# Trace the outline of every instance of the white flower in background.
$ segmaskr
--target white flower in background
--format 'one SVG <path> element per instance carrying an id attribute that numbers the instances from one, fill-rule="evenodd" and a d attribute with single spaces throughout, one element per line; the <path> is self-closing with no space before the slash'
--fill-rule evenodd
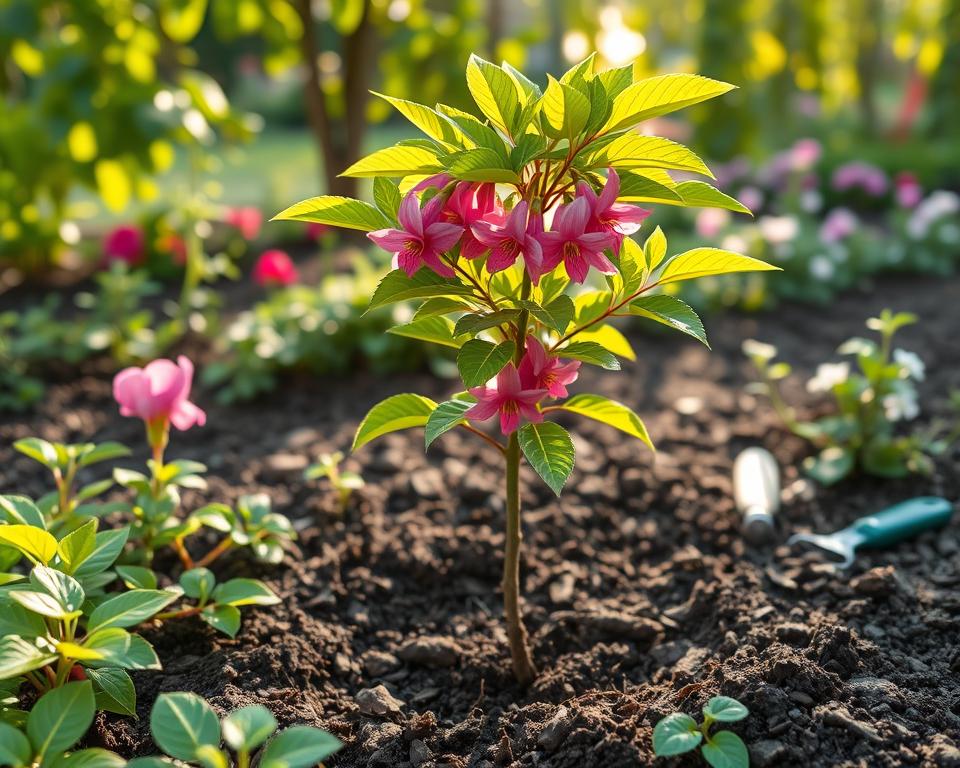
<path id="1" fill-rule="evenodd" d="M 915 239 L 921 239 L 926 236 L 931 225 L 941 218 L 957 214 L 960 210 L 960 196 L 950 191 L 939 190 L 932 193 L 917 205 L 907 223 L 907 232 Z"/>
<path id="2" fill-rule="evenodd" d="M 791 241 L 796 238 L 799 231 L 799 224 L 795 216 L 785 215 L 783 216 L 763 216 L 758 221 L 758 226 L 762 236 L 772 245 Z"/>
<path id="3" fill-rule="evenodd" d="M 919 409 L 916 392 L 911 387 L 885 396 L 882 403 L 886 417 L 889 421 L 908 421 L 914 419 L 919 413 Z"/>
<path id="4" fill-rule="evenodd" d="M 809 189 L 802 192 L 800 198 L 800 205 L 803 211 L 807 213 L 816 213 L 822 208 L 823 202 L 822 196 L 818 190 L 814 189 Z"/>
<path id="5" fill-rule="evenodd" d="M 814 257 L 811 260 L 809 269 L 812 276 L 820 280 L 828 280 L 834 276 L 835 272 L 835 268 L 833 263 L 828 256 L 821 254 Z"/>
<path id="6" fill-rule="evenodd" d="M 777 348 L 770 344 L 764 343 L 754 339 L 745 339 L 742 344 L 742 351 L 748 356 L 754 358 L 759 358 L 768 361 L 774 358 L 777 354 Z"/>
<path id="7" fill-rule="evenodd" d="M 741 235 L 732 233 L 725 236 L 721 244 L 723 249 L 740 253 L 745 253 L 748 248 L 748 243 Z"/>
<path id="8" fill-rule="evenodd" d="M 893 360 L 905 370 L 907 376 L 917 381 L 923 381 L 925 377 L 925 365 L 921 359 L 917 354 L 903 349 L 898 348 L 893 351 Z"/>
<path id="9" fill-rule="evenodd" d="M 809 393 L 818 393 L 831 391 L 833 387 L 846 381 L 849 376 L 850 370 L 849 363 L 845 362 L 839 363 L 823 363 L 818 366 L 815 376 L 808 381 L 806 387 Z"/>

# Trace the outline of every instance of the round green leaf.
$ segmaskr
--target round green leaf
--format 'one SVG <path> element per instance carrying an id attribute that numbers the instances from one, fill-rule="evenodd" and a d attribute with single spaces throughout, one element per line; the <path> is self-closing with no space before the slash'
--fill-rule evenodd
<path id="1" fill-rule="evenodd" d="M 685 713 L 672 713 L 658 722 L 654 729 L 653 736 L 653 746 L 655 754 L 660 757 L 678 755 L 694 749 L 701 743 L 703 736 L 694 719 Z"/>
<path id="2" fill-rule="evenodd" d="M 200 614 L 201 619 L 216 630 L 232 638 L 235 637 L 240 628 L 241 618 L 240 609 L 232 605 L 207 605 Z"/>
<path id="3" fill-rule="evenodd" d="M 0 765 L 8 765 L 17 768 L 31 764 L 33 755 L 30 743 L 26 736 L 14 727 L 0 721 Z"/>
<path id="4" fill-rule="evenodd" d="M 305 726 L 294 726 L 280 733 L 270 742 L 263 752 L 260 761 L 260 768 L 311 768 L 336 752 L 343 746 L 335 736 L 319 729 Z"/>
<path id="5" fill-rule="evenodd" d="M 703 714 L 719 722 L 736 722 L 748 716 L 749 712 L 745 706 L 735 699 L 725 696 L 717 696 L 710 699 L 707 704 L 703 707 Z"/>
<path id="6" fill-rule="evenodd" d="M 749 768 L 749 754 L 744 742 L 735 734 L 729 731 L 720 731 L 708 738 L 701 748 L 703 757 L 712 768 Z"/>
<path id="7" fill-rule="evenodd" d="M 187 597 L 205 602 L 213 590 L 216 585 L 216 579 L 213 573 L 208 569 L 203 567 L 199 567 L 184 572 L 181 576 L 179 582 Z"/>
<path id="8" fill-rule="evenodd" d="M 86 681 L 68 683 L 43 695 L 34 706 L 27 719 L 27 733 L 34 748 L 35 755 L 39 757 L 65 750 L 75 744 L 86 732 L 93 720 L 95 712 L 95 700 L 91 683 Z"/>
<path id="9" fill-rule="evenodd" d="M 54 764 L 55 768 L 124 768 L 128 763 L 118 755 L 105 749 L 99 748 L 91 748 L 72 753 Z"/>
<path id="10" fill-rule="evenodd" d="M 245 707 L 234 712 L 225 719 L 222 724 L 222 729 L 224 740 L 229 747 L 236 751 L 241 750 L 251 751 L 265 742 L 275 731 L 277 727 L 277 722 L 271 712 L 264 707 L 259 705 Z"/>
<path id="11" fill-rule="evenodd" d="M 211 707 L 200 697 L 192 693 L 170 693 L 160 695 L 153 708 L 150 719 L 151 732 L 157 745 L 171 757 L 189 762 L 195 759 L 202 746 L 220 747 L 220 727 L 218 719 Z"/>

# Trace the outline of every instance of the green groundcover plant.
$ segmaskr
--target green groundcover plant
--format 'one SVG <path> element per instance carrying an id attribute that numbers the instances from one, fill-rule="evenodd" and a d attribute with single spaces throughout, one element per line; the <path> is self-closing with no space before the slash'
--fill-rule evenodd
<path id="1" fill-rule="evenodd" d="M 300 202 L 276 216 L 368 231 L 368 237 L 393 255 L 395 269 L 379 283 L 368 308 L 415 300 L 420 304 L 402 333 L 454 348 L 464 389 L 441 404 L 417 394 L 398 394 L 375 406 L 360 425 L 352 448 L 357 449 L 387 432 L 425 426 L 427 446 L 451 428 L 466 429 L 491 445 L 504 457 L 507 511 L 503 590 L 514 674 L 524 685 L 536 676 L 519 604 L 520 505 L 519 470 L 521 455 L 558 495 L 574 467 L 574 445 L 566 429 L 545 417 L 571 412 L 615 427 L 653 447 L 642 420 L 626 405 L 598 395 L 567 393 L 584 363 L 613 371 L 635 355 L 627 340 L 610 322 L 614 317 L 636 315 L 667 325 L 706 343 L 704 328 L 693 309 L 675 297 L 655 293 L 663 286 L 714 274 L 777 269 L 757 259 L 715 248 L 696 248 L 669 257 L 665 234 L 656 228 L 641 245 L 632 238 L 649 212 L 636 202 L 747 209 L 703 181 L 673 181 L 673 170 L 711 175 L 705 164 L 691 150 L 666 139 L 638 134 L 633 128 L 644 121 L 728 92 L 731 85 L 694 75 L 678 74 L 635 80 L 632 65 L 597 73 L 593 55 L 542 88 L 510 66 L 498 66 L 472 55 L 466 70 L 467 84 L 483 118 L 439 104 L 434 108 L 387 96 L 383 97 L 427 135 L 363 157 L 343 174 L 373 179 L 374 203 L 327 195 Z M 503 440 L 476 426 L 496 416 Z"/>
<path id="2" fill-rule="evenodd" d="M 704 760 L 714 768 L 747 768 L 749 761 L 747 748 L 740 737 L 729 731 L 710 732 L 714 723 L 732 723 L 744 719 L 749 713 L 746 707 L 736 700 L 725 696 L 717 696 L 710 699 L 703 709 L 704 722 L 698 726 L 693 717 L 681 712 L 672 713 L 658 722 L 654 729 L 653 744 L 655 754 L 659 757 L 669 757 L 693 751 L 699 746 Z"/>
<path id="3" fill-rule="evenodd" d="M 818 455 L 805 459 L 804 467 L 810 476 L 826 486 L 837 483 L 858 469 L 876 477 L 899 478 L 914 473 L 931 474 L 934 458 L 943 454 L 960 436 L 960 419 L 951 424 L 943 419 L 904 434 L 899 425 L 916 419 L 920 412 L 917 384 L 925 379 L 925 365 L 918 355 L 905 349 L 893 347 L 893 339 L 899 329 L 917 322 L 916 316 L 909 313 L 894 313 L 887 309 L 878 316 L 867 320 L 867 328 L 880 334 L 880 341 L 858 337 L 851 338 L 838 348 L 838 353 L 855 361 L 856 368 L 848 361 L 821 364 L 805 387 L 812 394 L 832 394 L 837 410 L 814 421 L 802 422 L 780 393 L 779 382 L 790 374 L 792 369 L 788 363 L 775 360 L 778 351 L 771 345 L 752 340 L 744 342 L 744 351 L 762 378 L 754 387 L 759 393 L 767 395 L 787 428 L 819 449 Z M 960 390 L 950 395 L 954 408 L 960 416 Z"/>

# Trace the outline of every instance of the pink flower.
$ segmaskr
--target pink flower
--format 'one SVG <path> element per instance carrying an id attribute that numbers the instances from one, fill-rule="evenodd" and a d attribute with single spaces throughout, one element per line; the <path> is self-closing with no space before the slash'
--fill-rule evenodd
<path id="1" fill-rule="evenodd" d="M 251 207 L 228 208 L 226 218 L 226 222 L 231 226 L 237 229 L 245 240 L 255 240 L 258 236 L 260 232 L 263 219 L 262 214 L 257 208 Z"/>
<path id="2" fill-rule="evenodd" d="M 616 202 L 620 189 L 619 176 L 613 168 L 609 168 L 606 182 L 598 197 L 588 182 L 580 182 L 577 186 L 578 195 L 589 202 L 591 215 L 587 230 L 591 232 L 606 232 L 612 239 L 611 247 L 615 253 L 619 253 L 624 237 L 639 231 L 642 222 L 651 212 L 638 206 Z"/>
<path id="3" fill-rule="evenodd" d="M 113 392 L 122 416 L 139 418 L 151 425 L 172 423 L 179 431 L 187 430 L 195 425 L 204 426 L 207 414 L 189 400 L 194 368 L 190 360 L 181 355 L 176 362 L 165 359 L 154 360 L 143 368 L 131 367 L 118 372 L 113 382 Z"/>
<path id="4" fill-rule="evenodd" d="M 122 225 L 115 228 L 108 233 L 104 241 L 103 247 L 106 262 L 122 261 L 131 267 L 141 263 L 145 254 L 145 239 L 142 230 L 134 225 Z"/>
<path id="5" fill-rule="evenodd" d="M 529 207 L 527 201 L 520 201 L 506 217 L 497 221 L 480 220 L 473 225 L 472 233 L 484 251 L 490 249 L 486 267 L 489 272 L 494 273 L 507 269 L 514 264 L 518 256 L 522 256 L 528 273 L 535 285 L 539 282 L 543 259 L 541 245 L 534 233 L 537 229 L 536 216 L 528 218 Z"/>
<path id="6" fill-rule="evenodd" d="M 585 281 L 590 266 L 594 266 L 603 273 L 612 274 L 616 272 L 615 267 L 603 253 L 603 249 L 614 246 L 610 232 L 588 232 L 587 228 L 592 214 L 590 203 L 586 197 L 580 196 L 570 203 L 559 208 L 555 214 L 551 231 L 543 233 L 540 237 L 543 255 L 543 274 L 552 271 L 562 260 L 568 275 L 574 282 L 581 283 Z"/>
<path id="7" fill-rule="evenodd" d="M 811 138 L 805 138 L 797 141 L 790 150 L 790 157 L 793 170 L 800 171 L 806 171 L 812 168 L 819 160 L 822 154 L 822 145 L 817 139 Z"/>
<path id="8" fill-rule="evenodd" d="M 897 174 L 895 181 L 895 191 L 897 202 L 902 208 L 913 208 L 917 206 L 923 197 L 923 191 L 915 175 L 907 171 Z"/>
<path id="9" fill-rule="evenodd" d="M 256 262 L 252 274 L 254 281 L 259 285 L 264 287 L 271 286 L 285 286 L 290 285 L 298 281 L 299 277 L 298 271 L 288 254 L 283 251 L 274 249 L 263 252 Z"/>
<path id="10" fill-rule="evenodd" d="M 857 217 L 847 208 L 835 208 L 828 213 L 820 227 L 820 237 L 823 242 L 831 244 L 844 240 L 855 232 L 859 223 Z"/>
<path id="11" fill-rule="evenodd" d="M 439 173 L 425 178 L 412 188 L 411 192 L 419 193 L 429 188 L 443 188 L 454 179 L 448 173 Z"/>
<path id="12" fill-rule="evenodd" d="M 499 413 L 501 430 L 504 435 L 509 435 L 518 428 L 521 416 L 530 422 L 538 423 L 543 421 L 543 415 L 536 406 L 547 394 L 547 389 L 525 389 L 521 383 L 520 376 L 514 364 L 510 361 L 496 377 L 496 386 L 492 388 L 488 386 L 471 388 L 469 392 L 478 399 L 478 403 L 465 412 L 464 417 L 477 421 L 486 421 Z"/>
<path id="13" fill-rule="evenodd" d="M 580 361 L 570 361 L 562 364 L 558 357 L 549 355 L 540 342 L 532 336 L 526 338 L 526 353 L 520 364 L 518 371 L 523 387 L 531 390 L 546 389 L 549 396 L 555 398 L 567 397 L 568 393 L 566 387 L 578 378 L 578 372 L 581 365 Z"/>
<path id="14" fill-rule="evenodd" d="M 838 191 L 844 191 L 854 188 L 859 188 L 869 195 L 876 197 L 883 195 L 886 191 L 888 186 L 888 179 L 884 171 L 877 167 L 863 162 L 850 162 L 836 169 L 832 179 L 833 188 Z"/>
<path id="15" fill-rule="evenodd" d="M 483 255 L 488 247 L 476 237 L 472 230 L 472 226 L 486 218 L 502 218 L 503 210 L 496 196 L 495 185 L 491 183 L 476 184 L 462 183 L 456 186 L 441 214 L 442 220 L 465 228 L 461 241 L 461 254 L 469 260 Z"/>
<path id="16" fill-rule="evenodd" d="M 696 214 L 695 221 L 695 229 L 698 235 L 704 238 L 711 239 L 716 238 L 727 225 L 730 220 L 730 215 L 728 211 L 721 209 L 706 208 L 701 210 Z"/>
<path id="17" fill-rule="evenodd" d="M 415 193 L 409 192 L 401 202 L 398 212 L 398 219 L 402 229 L 388 228 L 368 233 L 367 237 L 384 249 L 395 254 L 398 267 L 411 277 L 425 265 L 441 276 L 454 277 L 454 271 L 449 265 L 441 260 L 440 256 L 451 249 L 461 237 L 464 231 L 462 226 L 440 221 L 442 200 L 436 196 L 421 210 Z"/>

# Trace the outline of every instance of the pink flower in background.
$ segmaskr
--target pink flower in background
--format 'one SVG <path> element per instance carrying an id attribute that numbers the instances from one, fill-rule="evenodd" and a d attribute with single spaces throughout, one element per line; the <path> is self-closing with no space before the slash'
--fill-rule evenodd
<path id="1" fill-rule="evenodd" d="M 858 188 L 871 196 L 876 197 L 883 195 L 887 190 L 889 182 L 887 176 L 881 169 L 867 163 L 856 161 L 844 165 L 837 168 L 832 177 L 832 185 L 835 190 L 842 191 Z"/>
<path id="2" fill-rule="evenodd" d="M 264 251 L 257 261 L 252 272 L 252 277 L 257 284 L 264 287 L 273 286 L 286 286 L 298 282 L 299 274 L 293 262 L 287 253 L 276 249 Z"/>
<path id="3" fill-rule="evenodd" d="M 578 196 L 586 199 L 590 203 L 591 217 L 587 227 L 589 231 L 607 233 L 612 239 L 612 251 L 619 253 L 624 237 L 639 231 L 642 222 L 651 212 L 638 206 L 616 202 L 620 189 L 619 176 L 613 168 L 609 168 L 606 182 L 598 197 L 588 182 L 580 182 L 577 186 Z"/>
<path id="4" fill-rule="evenodd" d="M 206 413 L 189 400 L 194 369 L 190 359 L 180 355 L 176 363 L 166 359 L 154 360 L 143 368 L 131 367 L 118 372 L 113 382 L 113 393 L 123 416 L 140 418 L 150 426 L 158 424 L 164 427 L 171 422 L 178 430 L 186 430 L 196 425 L 203 426 L 206 420 Z"/>
<path id="5" fill-rule="evenodd" d="M 797 141 L 790 150 L 790 157 L 792 169 L 796 171 L 806 171 L 811 169 L 818 162 L 822 155 L 822 146 L 820 142 L 813 138 L 805 138 Z"/>
<path id="6" fill-rule="evenodd" d="M 402 229 L 388 228 L 368 233 L 368 238 L 384 249 L 395 255 L 397 266 L 411 277 L 425 265 L 441 276 L 452 277 L 455 273 L 449 265 L 441 260 L 440 256 L 451 249 L 461 237 L 464 231 L 464 227 L 438 220 L 441 213 L 439 198 L 433 198 L 421 212 L 416 193 L 410 192 L 404 198 L 398 210 L 398 219 Z"/>
<path id="7" fill-rule="evenodd" d="M 591 265 L 606 274 L 616 273 L 615 267 L 603 253 L 603 249 L 614 246 L 610 232 L 587 232 L 592 214 L 590 202 L 587 198 L 580 196 L 570 203 L 559 208 L 554 217 L 551 231 L 543 233 L 540 237 L 543 254 L 543 273 L 549 272 L 562 262 L 571 280 L 578 283 L 584 283 Z"/>
<path id="8" fill-rule="evenodd" d="M 479 220 L 472 226 L 472 234 L 483 250 L 491 250 L 486 265 L 491 274 L 507 269 L 515 263 L 518 256 L 523 256 L 526 269 L 534 285 L 538 284 L 543 262 L 541 244 L 531 230 L 531 221 L 535 221 L 538 217 L 534 217 L 528 222 L 528 213 L 529 207 L 527 201 L 520 201 L 506 217 L 497 221 Z M 538 228 L 533 223 L 533 229 Z"/>
<path id="9" fill-rule="evenodd" d="M 695 229 L 698 235 L 707 239 L 711 239 L 716 238 L 729 222 L 731 217 L 728 211 L 721 209 L 706 208 L 699 211 L 696 216 L 695 221 Z"/>
<path id="10" fill-rule="evenodd" d="M 121 225 L 116 227 L 107 234 L 103 244 L 105 260 L 108 264 L 117 261 L 125 263 L 130 266 L 134 266 L 140 263 L 145 255 L 145 238 L 141 229 L 135 225 Z"/>
<path id="11" fill-rule="evenodd" d="M 527 390 L 545 389 L 550 397 L 557 398 L 568 397 L 567 386 L 577 379 L 581 361 L 569 361 L 563 364 L 558 357 L 549 355 L 540 342 L 532 336 L 528 336 L 526 342 L 526 353 L 521 361 L 518 371 L 522 385 Z"/>
<path id="12" fill-rule="evenodd" d="M 762 190 L 754 186 L 746 186 L 739 190 L 737 197 L 744 205 L 753 212 L 757 212 L 763 205 L 764 201 L 764 195 Z M 721 209 L 704 209 L 707 210 L 723 210 Z"/>
<path id="13" fill-rule="evenodd" d="M 476 421 L 486 421 L 499 413 L 501 430 L 504 435 L 509 435 L 519 427 L 521 417 L 530 422 L 538 423 L 543 421 L 543 415 L 536 406 L 547 394 L 547 389 L 527 389 L 521 382 L 519 373 L 511 361 L 497 374 L 495 387 L 488 386 L 471 388 L 469 392 L 479 400 L 475 405 L 465 412 L 464 417 Z"/>
<path id="14" fill-rule="evenodd" d="M 895 194 L 898 205 L 904 208 L 914 208 L 919 204 L 923 197 L 923 191 L 916 176 L 912 172 L 905 171 L 898 174 L 895 179 Z"/>
<path id="15" fill-rule="evenodd" d="M 245 240 L 254 240 L 259 236 L 262 225 L 263 219 L 262 213 L 256 207 L 234 207 L 227 210 L 225 221 L 231 226 L 237 229 Z"/>
<path id="16" fill-rule="evenodd" d="M 316 222 L 307 222 L 306 235 L 308 239 L 316 241 L 322 238 L 326 233 L 330 231 L 330 227 L 328 225 Z"/>
<path id="17" fill-rule="evenodd" d="M 829 244 L 836 243 L 847 238 L 855 232 L 859 223 L 857 217 L 849 210 L 845 208 L 837 208 L 830 211 L 826 216 L 820 228 L 820 237 L 822 241 Z"/>
<path id="18" fill-rule="evenodd" d="M 461 242 L 461 254 L 468 259 L 477 258 L 487 251 L 488 246 L 479 240 L 472 230 L 472 226 L 484 220 L 495 220 L 503 217 L 503 210 L 497 198 L 494 183 L 481 183 L 477 184 L 461 183 L 455 188 L 442 212 L 442 220 L 465 228 Z"/>

